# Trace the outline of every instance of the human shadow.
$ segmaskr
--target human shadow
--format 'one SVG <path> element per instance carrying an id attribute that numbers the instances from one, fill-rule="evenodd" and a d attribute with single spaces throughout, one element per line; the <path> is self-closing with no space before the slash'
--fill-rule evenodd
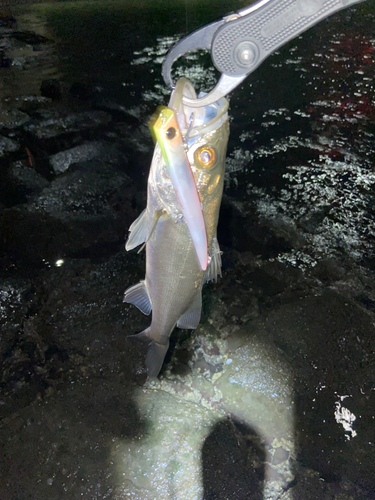
<path id="1" fill-rule="evenodd" d="M 266 458 L 265 447 L 255 430 L 248 426 L 228 418 L 214 425 L 211 432 L 204 442 L 202 450 L 202 459 L 204 500 L 217 500 L 229 498 L 240 500 L 247 500 L 250 494 L 253 500 L 263 500 L 262 486 L 265 475 L 264 465 Z"/>

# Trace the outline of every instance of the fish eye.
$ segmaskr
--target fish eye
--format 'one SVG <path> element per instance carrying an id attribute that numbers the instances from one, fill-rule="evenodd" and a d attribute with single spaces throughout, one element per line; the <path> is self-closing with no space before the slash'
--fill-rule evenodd
<path id="1" fill-rule="evenodd" d="M 199 166 L 205 169 L 208 169 L 212 167 L 216 162 L 216 154 L 215 150 L 211 147 L 207 146 L 203 146 L 199 148 L 194 152 L 194 157 L 195 161 L 198 165 Z"/>
<path id="2" fill-rule="evenodd" d="M 166 135 L 167 139 L 172 140 L 177 134 L 177 132 L 175 128 L 173 127 L 171 127 L 166 131 Z"/>

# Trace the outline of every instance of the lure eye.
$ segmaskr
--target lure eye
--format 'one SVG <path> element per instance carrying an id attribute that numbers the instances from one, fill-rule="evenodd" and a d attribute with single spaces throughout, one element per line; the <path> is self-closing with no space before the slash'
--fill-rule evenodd
<path id="1" fill-rule="evenodd" d="M 177 130 L 173 127 L 171 127 L 167 129 L 166 134 L 167 139 L 170 140 L 174 139 L 177 134 Z"/>
<path id="2" fill-rule="evenodd" d="M 211 147 L 207 146 L 203 146 L 199 148 L 194 152 L 194 158 L 197 165 L 205 169 L 208 169 L 212 167 L 216 162 L 216 154 L 215 150 Z"/>

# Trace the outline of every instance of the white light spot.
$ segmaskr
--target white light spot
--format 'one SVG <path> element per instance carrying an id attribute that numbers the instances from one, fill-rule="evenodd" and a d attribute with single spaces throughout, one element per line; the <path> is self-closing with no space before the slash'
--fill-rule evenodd
<path id="1" fill-rule="evenodd" d="M 356 431 L 352 429 L 352 423 L 356 420 L 356 416 L 352 413 L 346 408 L 342 406 L 340 402 L 335 402 L 336 408 L 334 414 L 337 423 L 340 423 L 348 434 L 345 434 L 345 437 L 349 440 L 357 435 Z M 344 397 L 340 397 L 341 401 L 345 398 Z"/>

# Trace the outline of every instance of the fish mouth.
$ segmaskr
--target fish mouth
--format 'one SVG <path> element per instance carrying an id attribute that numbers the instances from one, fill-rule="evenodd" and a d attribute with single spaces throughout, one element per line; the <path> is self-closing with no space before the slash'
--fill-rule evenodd
<path id="1" fill-rule="evenodd" d="M 206 134 L 213 128 L 217 129 L 223 123 L 228 119 L 227 110 L 228 112 L 229 103 L 227 99 L 223 97 L 216 102 L 210 105 L 198 108 L 194 108 L 184 105 L 182 100 L 183 96 L 193 99 L 197 99 L 195 90 L 191 81 L 184 77 L 177 81 L 169 102 L 169 108 L 173 109 L 176 113 L 178 122 L 185 139 L 189 146 L 200 136 Z M 198 99 L 206 94 L 202 92 L 198 95 Z"/>

